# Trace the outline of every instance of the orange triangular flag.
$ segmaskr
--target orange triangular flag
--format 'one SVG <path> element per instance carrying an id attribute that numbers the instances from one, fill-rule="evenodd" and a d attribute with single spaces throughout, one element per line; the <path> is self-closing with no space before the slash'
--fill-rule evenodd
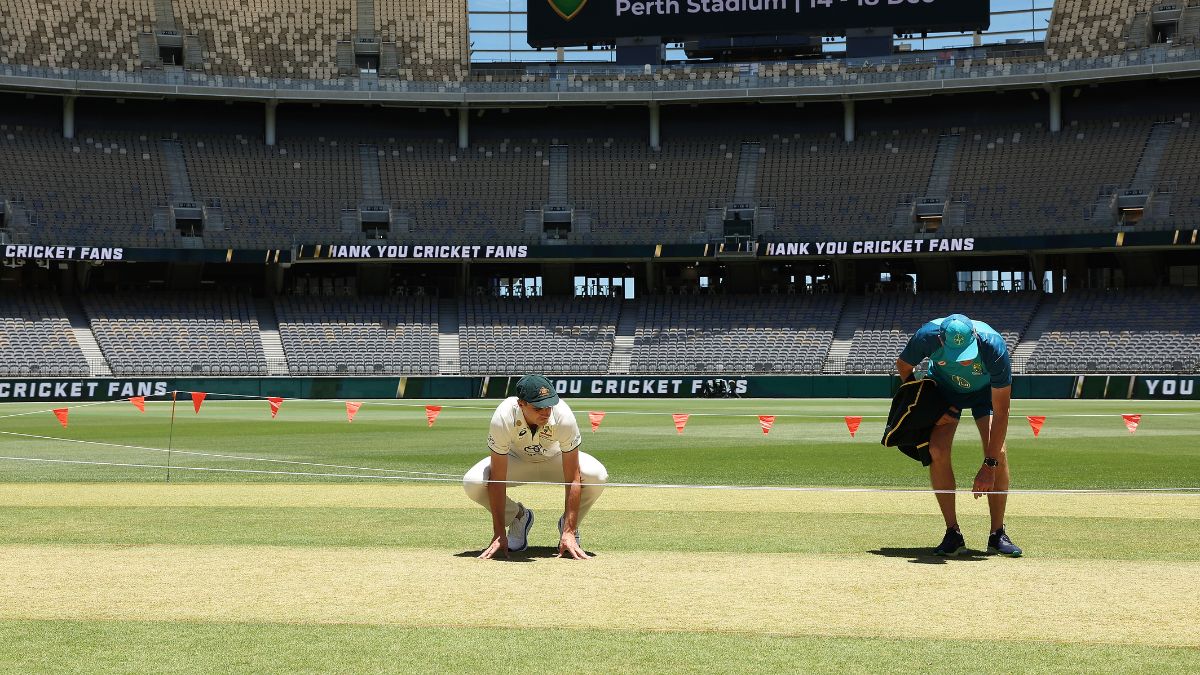
<path id="1" fill-rule="evenodd" d="M 191 392 L 191 396 L 193 401 L 195 412 L 198 413 L 202 404 L 206 397 L 206 393 L 202 392 Z"/>
<path id="2" fill-rule="evenodd" d="M 775 422 L 776 416 L 764 416 L 766 415 L 758 417 L 762 431 L 764 435 L 769 434 L 770 430 L 772 429 Z"/>
<path id="3" fill-rule="evenodd" d="M 602 411 L 589 411 L 588 415 L 592 431 L 594 434 L 598 429 L 606 413 Z"/>
<path id="4" fill-rule="evenodd" d="M 1140 423 L 1141 415 L 1139 414 L 1123 414 L 1122 416 L 1126 426 L 1131 434 L 1135 433 Z"/>
<path id="5" fill-rule="evenodd" d="M 860 426 L 863 419 L 861 416 L 845 416 L 845 423 L 852 438 L 856 437 L 856 433 Z"/>
<path id="6" fill-rule="evenodd" d="M 138 410 L 144 413 L 145 411 L 145 398 L 140 396 L 136 397 L 131 397 L 129 400 Z"/>
<path id="7" fill-rule="evenodd" d="M 673 414 L 673 419 L 677 430 L 677 434 L 683 434 L 685 427 L 691 414 Z"/>
<path id="8" fill-rule="evenodd" d="M 267 400 L 270 406 L 272 419 L 276 418 L 281 406 L 283 399 L 279 397 L 267 397 Z"/>
<path id="9" fill-rule="evenodd" d="M 352 423 L 355 416 L 363 404 L 362 402 L 354 402 L 348 401 L 345 403 L 348 422 Z"/>
<path id="10" fill-rule="evenodd" d="M 61 408 L 59 409 L 54 409 L 53 412 L 62 426 L 66 428 L 68 424 L 68 420 L 69 408 Z"/>
<path id="11" fill-rule="evenodd" d="M 425 408 L 427 421 L 427 425 L 430 429 L 436 420 L 442 409 L 442 406 L 428 405 Z"/>
<path id="12" fill-rule="evenodd" d="M 1040 434 L 1040 432 L 1045 422 L 1046 418 L 1045 416 L 1026 416 L 1036 439 Z"/>

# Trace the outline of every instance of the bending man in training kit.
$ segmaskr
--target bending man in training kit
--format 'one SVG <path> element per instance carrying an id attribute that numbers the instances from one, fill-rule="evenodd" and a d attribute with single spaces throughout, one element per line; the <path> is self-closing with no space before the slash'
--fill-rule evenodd
<path id="1" fill-rule="evenodd" d="M 528 547 L 528 535 L 534 521 L 534 513 L 506 495 L 509 485 L 529 482 L 566 483 L 565 509 L 558 522 L 559 538 L 558 555 L 582 560 L 591 557 L 581 548 L 578 525 L 602 492 L 607 479 L 607 470 L 597 459 L 581 451 L 581 433 L 573 412 L 566 402 L 560 400 L 551 382 L 542 375 L 526 375 L 517 382 L 516 395 L 501 402 L 492 417 L 488 438 L 490 455 L 471 468 L 464 477 L 464 488 L 471 499 L 488 509 L 492 515 L 493 535 L 490 544 L 479 557 L 484 559 L 524 550 Z"/>
<path id="2" fill-rule="evenodd" d="M 956 486 L 951 459 L 951 448 L 962 410 L 971 409 L 983 444 L 983 462 L 972 485 L 977 499 L 981 493 L 1006 492 L 1010 486 L 1010 476 L 1005 443 L 1009 420 L 1012 376 L 1010 355 L 1002 336 L 988 325 L 958 313 L 927 323 L 911 338 L 896 363 L 901 379 L 907 381 L 912 378 L 915 367 L 926 357 L 930 358 L 929 374 L 951 407 L 934 428 L 929 441 L 931 483 L 947 528 L 943 541 L 935 550 L 936 555 L 956 555 L 966 550 L 965 541 L 958 525 L 954 491 Z M 987 551 L 1017 558 L 1023 553 L 1005 533 L 1004 522 L 1007 494 L 988 494 L 991 525 Z"/>

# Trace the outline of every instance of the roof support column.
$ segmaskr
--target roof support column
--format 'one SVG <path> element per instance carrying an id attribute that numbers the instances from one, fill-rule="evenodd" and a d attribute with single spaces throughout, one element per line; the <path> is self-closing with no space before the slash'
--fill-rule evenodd
<path id="1" fill-rule="evenodd" d="M 63 137 L 66 139 L 75 139 L 75 108 L 76 96 L 65 96 L 63 102 Z"/>
<path id="2" fill-rule="evenodd" d="M 855 139 L 856 126 L 855 105 L 855 101 L 850 99 L 843 100 L 844 114 L 844 137 L 846 142 L 851 144 Z"/>
<path id="3" fill-rule="evenodd" d="M 1049 89 L 1049 97 L 1050 115 L 1049 128 L 1052 133 L 1059 133 L 1062 129 L 1062 91 L 1060 86 L 1051 86 Z"/>
<path id="4" fill-rule="evenodd" d="M 659 104 L 656 102 L 649 103 L 649 142 L 652 149 L 657 150 L 661 148 L 661 130 L 660 125 L 661 117 Z"/>
<path id="5" fill-rule="evenodd" d="M 277 138 L 277 101 L 271 100 L 266 103 L 265 108 L 265 137 L 266 145 L 275 147 Z"/>
<path id="6" fill-rule="evenodd" d="M 469 147 L 469 109 L 465 106 L 459 108 L 458 113 L 458 148 L 461 150 L 467 150 Z"/>

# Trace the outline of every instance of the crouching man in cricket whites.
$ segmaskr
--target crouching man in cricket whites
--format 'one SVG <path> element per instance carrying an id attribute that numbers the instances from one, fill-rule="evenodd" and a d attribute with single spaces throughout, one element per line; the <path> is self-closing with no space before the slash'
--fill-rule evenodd
<path id="1" fill-rule="evenodd" d="M 479 557 L 485 560 L 528 548 L 528 535 L 534 521 L 534 512 L 507 496 L 507 486 L 530 482 L 566 484 L 565 509 L 558 523 L 559 536 L 558 555 L 580 560 L 590 557 L 580 545 L 579 524 L 602 492 L 607 479 L 607 471 L 599 461 L 582 451 L 579 426 L 569 405 L 560 399 L 550 381 L 542 375 L 526 375 L 517 382 L 516 395 L 501 402 L 492 417 L 488 438 L 490 455 L 471 468 L 464 477 L 464 488 L 471 499 L 489 510 L 492 516 L 493 535 L 490 544 Z"/>
<path id="2" fill-rule="evenodd" d="M 929 441 L 931 483 L 947 528 L 942 543 L 934 550 L 937 555 L 956 555 L 967 550 L 957 520 L 954 490 L 956 486 L 951 459 L 951 449 L 962 411 L 970 408 L 982 441 L 983 461 L 972 484 L 975 498 L 987 493 L 991 520 L 988 552 L 1013 557 L 1022 556 L 1022 550 L 1014 544 L 1005 531 L 1004 522 L 1010 479 L 1007 451 L 1005 443 L 1009 420 L 1012 378 L 1010 354 L 1002 336 L 986 323 L 972 320 L 959 313 L 927 323 L 912 337 L 896 363 L 901 380 L 909 381 L 916 366 L 927 356 L 930 360 L 929 373 L 951 407 L 935 428 Z"/>

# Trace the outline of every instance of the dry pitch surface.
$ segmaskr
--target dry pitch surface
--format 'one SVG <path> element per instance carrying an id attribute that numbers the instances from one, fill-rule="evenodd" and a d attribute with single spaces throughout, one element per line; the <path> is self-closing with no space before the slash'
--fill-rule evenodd
<path id="1" fill-rule="evenodd" d="M 526 627 L 721 632 L 798 636 L 854 636 L 887 638 L 994 639 L 1200 648 L 1200 559 L 1147 559 L 1143 556 L 1092 558 L 1039 556 L 1036 549 L 1020 561 L 978 555 L 936 566 L 911 555 L 786 553 L 604 549 L 620 536 L 621 514 L 694 515 L 694 528 L 721 529 L 727 519 L 740 513 L 887 516 L 908 516 L 922 533 L 935 531 L 937 519 L 932 496 L 919 494 L 743 492 L 609 489 L 592 515 L 614 525 L 584 531 L 585 546 L 598 555 L 584 563 L 555 559 L 548 548 L 538 547 L 508 563 L 473 559 L 488 532 L 486 515 L 454 485 L 418 486 L 314 485 L 51 485 L 0 485 L 0 508 L 116 509 L 248 509 L 391 509 L 400 523 L 414 510 L 454 519 L 478 519 L 477 537 L 452 550 L 437 550 L 414 540 L 387 546 L 176 545 L 156 543 L 0 544 L 0 620 L 166 621 L 392 625 L 410 627 Z M 1144 522 L 1172 521 L 1191 538 L 1200 527 L 1200 497 L 1023 495 L 1012 499 L 1009 520 L 1052 517 Z M 560 491 L 522 487 L 518 496 L 539 513 L 536 544 L 549 544 L 560 505 Z M 960 496 L 960 510 L 980 514 L 984 506 Z M 754 539 L 754 533 L 730 531 L 730 538 Z M 788 537 L 787 531 L 763 531 L 762 537 Z M 500 605 L 481 599 L 488 596 L 508 601 Z"/>

